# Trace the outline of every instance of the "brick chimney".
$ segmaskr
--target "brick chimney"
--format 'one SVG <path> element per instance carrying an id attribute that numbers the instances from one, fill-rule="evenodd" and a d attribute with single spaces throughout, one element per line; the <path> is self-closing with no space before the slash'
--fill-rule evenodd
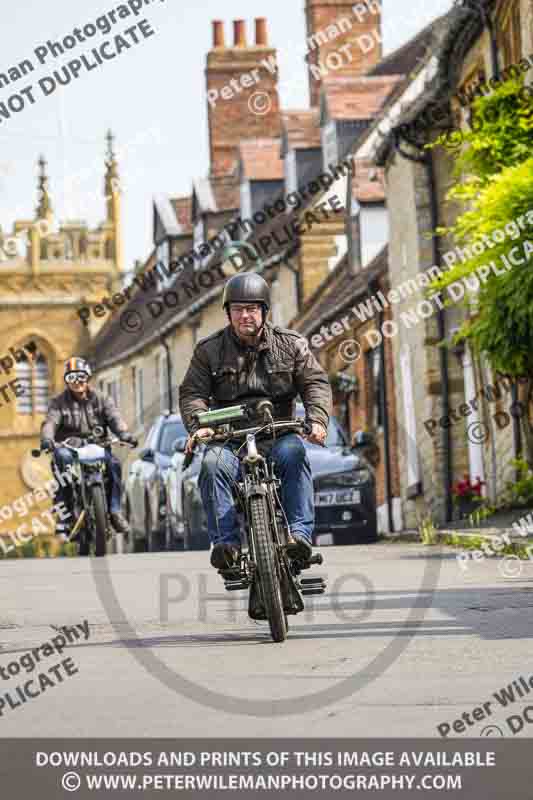
<path id="1" fill-rule="evenodd" d="M 306 8 L 308 63 L 316 66 L 315 75 L 309 70 L 310 101 L 312 106 L 318 105 L 321 81 L 320 74 L 360 77 L 365 74 L 382 59 L 381 27 L 381 7 L 378 0 L 363 0 L 355 3 L 342 0 L 306 0 Z"/>
<path id="2" fill-rule="evenodd" d="M 225 41 L 224 22 L 213 21 L 213 46 L 207 56 L 206 77 L 210 150 L 210 173 L 212 177 L 232 174 L 237 162 L 240 139 L 271 137 L 280 136 L 280 119 L 276 51 L 268 46 L 267 21 L 263 18 L 255 19 L 255 43 L 247 44 L 245 20 L 233 21 L 233 44 L 227 47 Z"/>

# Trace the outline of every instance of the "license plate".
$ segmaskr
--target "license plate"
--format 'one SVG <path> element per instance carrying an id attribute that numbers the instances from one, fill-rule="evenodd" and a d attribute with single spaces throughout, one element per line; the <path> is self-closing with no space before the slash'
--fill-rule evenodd
<path id="1" fill-rule="evenodd" d="M 316 536 L 316 546 L 329 546 L 334 544 L 333 533 L 327 533 L 325 534 L 320 534 Z"/>
<path id="2" fill-rule="evenodd" d="M 351 489 L 349 490 L 340 490 L 327 492 L 325 491 L 315 493 L 315 506 L 348 505 L 359 504 L 361 501 L 361 494 L 360 490 Z"/>

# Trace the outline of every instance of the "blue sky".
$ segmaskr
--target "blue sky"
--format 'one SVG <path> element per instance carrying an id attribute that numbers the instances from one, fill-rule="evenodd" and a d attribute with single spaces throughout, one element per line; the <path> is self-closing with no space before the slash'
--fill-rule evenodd
<path id="1" fill-rule="evenodd" d="M 111 128 L 116 136 L 123 187 L 123 216 L 126 269 L 131 269 L 134 258 L 144 259 L 150 251 L 152 231 L 151 201 L 154 193 L 187 194 L 193 178 L 206 175 L 208 167 L 207 112 L 205 94 L 205 58 L 211 46 L 211 20 L 224 19 L 226 24 L 226 41 L 230 41 L 232 19 L 246 18 L 248 36 L 251 40 L 254 17 L 268 17 L 269 43 L 278 49 L 282 106 L 308 108 L 307 79 L 302 54 L 305 31 L 304 0 L 272 4 L 259 0 L 215 0 L 152 0 L 137 17 L 122 18 L 109 34 L 78 43 L 68 58 L 74 58 L 146 17 L 156 34 L 145 39 L 137 28 L 138 44 L 89 72 L 82 70 L 77 80 L 45 97 L 38 87 L 34 90 L 35 103 L 0 123 L 0 225 L 9 231 L 15 218 L 31 218 L 36 204 L 36 161 L 41 151 L 47 159 L 53 208 L 59 219 L 86 219 L 94 226 L 104 218 L 103 176 L 106 129 Z M 121 1 L 85 3 L 80 0 L 51 0 L 37 5 L 34 0 L 17 0 L 3 17 L 0 74 L 29 57 L 38 68 L 32 74 L 0 89 L 0 103 L 68 61 L 67 55 L 38 65 L 34 49 L 59 39 L 121 5 Z M 385 54 L 402 44 L 432 19 L 451 7 L 451 0 L 383 0 L 383 33 Z M 301 42 L 299 49 L 291 44 Z"/>

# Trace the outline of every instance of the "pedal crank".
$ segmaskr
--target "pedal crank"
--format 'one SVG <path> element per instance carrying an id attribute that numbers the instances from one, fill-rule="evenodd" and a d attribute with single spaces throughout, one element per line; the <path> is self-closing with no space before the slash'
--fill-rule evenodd
<path id="1" fill-rule="evenodd" d="M 228 591 L 235 591 L 249 588 L 250 584 L 250 580 L 246 573 L 238 566 L 227 569 L 219 570 L 219 574 L 223 577 L 225 588 Z"/>

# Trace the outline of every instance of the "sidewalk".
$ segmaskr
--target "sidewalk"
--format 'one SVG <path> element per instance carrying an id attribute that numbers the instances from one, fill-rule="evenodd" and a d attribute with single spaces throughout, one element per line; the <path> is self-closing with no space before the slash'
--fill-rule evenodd
<path id="1" fill-rule="evenodd" d="M 513 527 L 513 523 L 522 522 L 522 529 L 525 533 L 527 525 L 528 539 L 533 537 L 533 509 L 516 509 L 508 511 L 500 511 L 476 525 L 471 525 L 468 519 L 459 520 L 454 522 L 450 522 L 437 529 L 439 535 L 470 535 L 486 537 L 508 535 L 512 540 L 523 541 L 526 537 Z"/>

